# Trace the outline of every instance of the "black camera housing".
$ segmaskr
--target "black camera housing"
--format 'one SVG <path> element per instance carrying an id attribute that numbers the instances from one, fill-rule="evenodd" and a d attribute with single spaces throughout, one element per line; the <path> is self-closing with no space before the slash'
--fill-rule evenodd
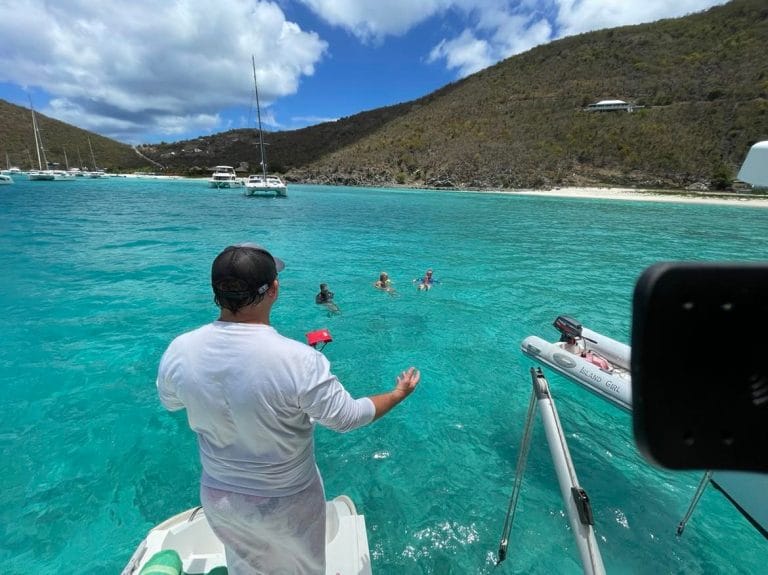
<path id="1" fill-rule="evenodd" d="M 768 471 L 768 263 L 728 263 L 662 262 L 649 267 L 637 281 L 633 297 L 632 348 L 631 364 L 634 435 L 639 449 L 650 462 L 671 469 L 695 469 Z"/>

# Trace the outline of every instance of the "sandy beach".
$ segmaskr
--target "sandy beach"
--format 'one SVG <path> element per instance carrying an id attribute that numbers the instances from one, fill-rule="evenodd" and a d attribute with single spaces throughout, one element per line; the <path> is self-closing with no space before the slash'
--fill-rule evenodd
<path id="1" fill-rule="evenodd" d="M 725 194 L 709 192 L 696 192 L 653 190 L 641 190 L 625 188 L 589 188 L 573 187 L 571 188 L 555 188 L 548 190 L 525 190 L 505 192 L 500 193 L 542 196 L 573 198 L 660 202 L 690 203 L 768 208 L 768 196 L 756 196 L 745 194 Z"/>

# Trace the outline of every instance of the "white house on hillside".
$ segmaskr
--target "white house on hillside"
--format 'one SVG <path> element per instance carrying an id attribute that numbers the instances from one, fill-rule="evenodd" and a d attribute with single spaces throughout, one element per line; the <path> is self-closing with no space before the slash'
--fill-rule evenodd
<path id="1" fill-rule="evenodd" d="M 586 111 L 623 111 L 632 112 L 637 107 L 634 104 L 628 103 L 622 100 L 602 100 L 585 107 Z"/>

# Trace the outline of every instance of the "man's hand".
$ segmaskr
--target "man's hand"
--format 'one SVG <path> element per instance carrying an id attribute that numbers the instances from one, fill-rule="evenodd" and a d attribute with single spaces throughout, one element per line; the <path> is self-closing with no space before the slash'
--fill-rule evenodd
<path id="1" fill-rule="evenodd" d="M 384 415 L 413 392 L 420 380 L 420 373 L 415 367 L 411 367 L 396 377 L 396 386 L 392 391 L 369 397 L 373 403 L 375 408 L 374 420 Z"/>
<path id="2" fill-rule="evenodd" d="M 412 393 L 420 381 L 420 371 L 413 367 L 410 367 L 409 369 L 402 372 L 396 379 L 396 386 L 392 393 L 396 395 L 400 401 Z"/>

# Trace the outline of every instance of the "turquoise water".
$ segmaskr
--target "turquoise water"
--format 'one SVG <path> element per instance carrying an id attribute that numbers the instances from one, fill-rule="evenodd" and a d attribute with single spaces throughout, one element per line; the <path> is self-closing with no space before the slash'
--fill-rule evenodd
<path id="1" fill-rule="evenodd" d="M 305 332 L 327 326 L 335 339 L 325 350 L 341 380 L 355 396 L 387 391 L 400 370 L 414 364 L 422 370 L 422 385 L 410 399 L 374 425 L 343 435 L 318 429 L 318 460 L 329 496 L 350 494 L 366 517 L 374 574 L 579 573 L 580 569 L 540 422 L 537 427 L 506 563 L 493 568 L 507 506 L 528 402 L 530 361 L 518 351 L 521 340 L 531 334 L 554 339 L 553 319 L 562 312 L 571 314 L 596 331 L 628 342 L 631 294 L 636 277 L 650 263 L 665 259 L 763 259 L 768 238 L 768 211 L 753 208 L 291 185 L 288 199 L 243 198 L 237 191 L 211 190 L 203 182 L 111 179 L 45 183 L 21 181 L 0 191 L 0 319 L 4 343 L 0 349 L 0 452 L 5 469 L 0 476 L 0 560 L 4 574 L 119 573 L 145 532 L 166 517 L 197 504 L 198 463 L 195 442 L 182 414 L 167 414 L 157 402 L 154 381 L 158 359 L 173 336 L 214 319 L 216 312 L 208 286 L 209 263 L 222 247 L 242 240 L 263 243 L 287 262 L 272 323 L 285 334 L 303 341 Z M 590 494 L 603 558 L 609 573 L 754 573 L 764 570 L 768 544 L 713 488 L 708 488 L 682 539 L 674 533 L 696 488 L 699 474 L 662 472 L 644 463 L 633 446 L 629 416 L 554 374 L 548 374 L 581 484 Z M 328 282 L 343 313 L 329 318 L 313 301 L 319 282 Z M 430 266 L 441 283 L 428 293 L 417 292 L 410 283 Z M 371 286 L 382 269 L 391 275 L 400 297 L 390 297 Z"/>

